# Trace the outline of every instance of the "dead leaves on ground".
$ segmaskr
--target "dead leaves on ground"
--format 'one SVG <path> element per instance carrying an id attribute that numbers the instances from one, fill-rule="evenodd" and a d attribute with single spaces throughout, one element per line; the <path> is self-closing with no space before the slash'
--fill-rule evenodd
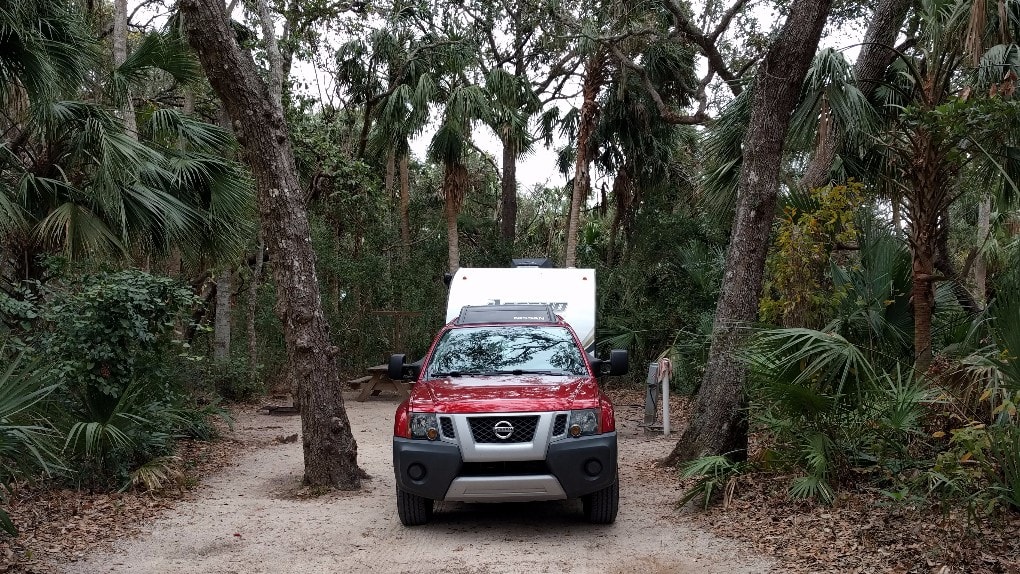
<path id="1" fill-rule="evenodd" d="M 727 508 L 718 503 L 707 510 L 692 506 L 671 515 L 672 520 L 703 526 L 718 535 L 739 540 L 751 546 L 761 554 L 777 560 L 777 571 L 799 574 L 873 573 L 990 574 L 1020 573 L 1020 513 L 1007 513 L 981 525 L 969 524 L 964 513 L 893 502 L 878 493 L 870 491 L 842 493 L 831 506 L 791 500 L 786 492 L 792 478 L 762 474 L 742 476 L 736 481 Z M 658 467 L 652 459 L 632 465 L 641 483 L 664 488 L 674 487 L 678 484 L 677 471 Z M 641 420 L 644 397 L 641 391 L 615 389 L 612 393 L 618 416 Z M 671 397 L 671 417 L 679 431 L 691 406 L 687 397 Z M 759 448 L 752 436 L 752 450 Z"/>
<path id="2" fill-rule="evenodd" d="M 876 493 L 866 492 L 842 493 L 832 506 L 790 500 L 786 494 L 786 481 L 777 481 L 775 476 L 751 476 L 740 478 L 736 495 L 727 510 L 715 506 L 705 511 L 688 508 L 681 516 L 707 527 L 717 534 L 746 541 L 762 554 L 776 558 L 784 572 L 803 573 L 940 573 L 960 572 L 983 574 L 1020 572 L 1020 517 L 1009 513 L 983 525 L 970 525 L 960 512 L 944 512 L 934 508 L 888 503 Z"/>
<path id="3" fill-rule="evenodd" d="M 108 546 L 112 541 L 139 533 L 144 525 L 174 506 L 178 501 L 191 496 L 191 488 L 197 485 L 200 478 L 225 467 L 235 458 L 238 452 L 256 446 L 228 439 L 213 442 L 181 441 L 178 445 L 174 472 L 180 472 L 183 477 L 176 488 L 170 488 L 158 495 L 137 491 L 118 493 L 97 493 L 37 485 L 16 485 L 3 502 L 20 532 L 18 538 L 3 536 L 0 540 L 0 573 L 50 574 L 56 571 L 55 564 L 67 561 L 76 561 L 91 552 Z"/>

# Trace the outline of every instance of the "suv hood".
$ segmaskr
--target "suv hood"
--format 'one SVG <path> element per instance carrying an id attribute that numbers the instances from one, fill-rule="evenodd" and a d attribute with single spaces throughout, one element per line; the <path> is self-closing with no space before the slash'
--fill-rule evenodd
<path id="1" fill-rule="evenodd" d="M 452 377 L 422 381 L 415 385 L 411 399 L 411 403 L 432 402 L 437 413 L 472 413 L 556 411 L 586 408 L 595 408 L 598 404 L 598 391 L 594 379 L 588 376 L 503 375 L 490 376 L 472 376 Z"/>

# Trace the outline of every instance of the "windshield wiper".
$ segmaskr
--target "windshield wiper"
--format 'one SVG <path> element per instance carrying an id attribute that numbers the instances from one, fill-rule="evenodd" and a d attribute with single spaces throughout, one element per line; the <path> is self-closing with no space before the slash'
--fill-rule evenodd
<path id="1" fill-rule="evenodd" d="M 463 371 L 453 370 L 455 371 L 443 372 L 438 372 L 431 374 L 432 378 L 447 377 L 460 377 L 466 375 L 484 375 L 491 374 L 491 372 L 481 371 Z"/>
<path id="2" fill-rule="evenodd" d="M 514 369 L 510 370 L 493 371 L 494 374 L 510 374 L 515 375 L 534 374 L 539 375 L 562 376 L 568 376 L 570 374 L 563 370 L 553 369 Z"/>

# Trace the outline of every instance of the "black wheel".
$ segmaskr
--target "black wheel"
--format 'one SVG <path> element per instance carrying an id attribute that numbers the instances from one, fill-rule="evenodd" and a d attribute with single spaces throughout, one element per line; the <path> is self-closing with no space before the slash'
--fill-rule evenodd
<path id="1" fill-rule="evenodd" d="M 615 520 L 617 516 L 619 505 L 619 480 L 617 479 L 613 484 L 591 494 L 582 497 L 583 509 L 585 517 L 590 523 L 597 524 L 612 524 Z"/>
<path id="2" fill-rule="evenodd" d="M 423 497 L 403 491 L 399 486 L 396 488 L 398 516 L 402 524 L 406 526 L 414 526 L 426 524 L 432 516 L 434 504 L 434 500 Z"/>

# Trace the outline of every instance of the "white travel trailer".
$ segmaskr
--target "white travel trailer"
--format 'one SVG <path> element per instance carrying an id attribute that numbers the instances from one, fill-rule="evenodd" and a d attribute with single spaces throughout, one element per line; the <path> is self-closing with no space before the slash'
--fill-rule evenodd
<path id="1" fill-rule="evenodd" d="M 447 322 L 457 318 L 464 306 L 502 305 L 513 304 L 547 304 L 572 327 L 587 350 L 592 353 L 595 344 L 596 278 L 594 269 L 565 269 L 530 267 L 510 268 L 460 268 L 451 279 L 446 318 Z"/>

